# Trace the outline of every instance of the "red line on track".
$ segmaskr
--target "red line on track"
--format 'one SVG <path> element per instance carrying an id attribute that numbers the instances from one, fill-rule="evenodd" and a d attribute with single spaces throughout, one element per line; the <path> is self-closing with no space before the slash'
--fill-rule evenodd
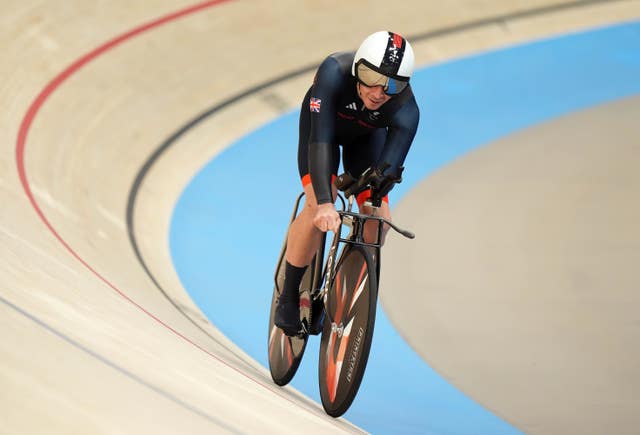
<path id="1" fill-rule="evenodd" d="M 103 276 L 78 254 L 61 236 L 47 218 L 33 195 L 26 172 L 25 163 L 25 151 L 28 134 L 35 118 L 41 108 L 54 91 L 58 88 L 71 76 L 77 72 L 88 63 L 117 46 L 143 33 L 178 19 L 230 1 L 231 0 L 209 0 L 169 14 L 139 26 L 110 40 L 82 56 L 51 80 L 32 102 L 21 123 L 16 144 L 16 164 L 22 186 L 28 199 L 39 217 L 49 230 L 71 255 L 120 296 L 177 336 L 204 352 L 221 363 L 283 398 L 288 401 L 310 411 L 291 399 L 283 395 L 226 362 L 216 355 L 191 340 L 173 328 L 139 304 Z"/>

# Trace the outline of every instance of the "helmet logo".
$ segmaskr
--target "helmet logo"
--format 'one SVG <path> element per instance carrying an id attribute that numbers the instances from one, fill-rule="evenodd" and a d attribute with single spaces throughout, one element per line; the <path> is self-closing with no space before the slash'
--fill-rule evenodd
<path id="1" fill-rule="evenodd" d="M 390 48 L 389 55 L 388 54 L 390 62 L 393 63 L 397 63 L 399 55 L 398 56 L 398 51 L 397 47 L 394 46 Z"/>
<path id="2" fill-rule="evenodd" d="M 381 67 L 384 71 L 383 72 L 393 75 L 397 74 L 399 68 L 404 54 L 404 40 L 400 35 L 389 32 L 389 37 Z"/>

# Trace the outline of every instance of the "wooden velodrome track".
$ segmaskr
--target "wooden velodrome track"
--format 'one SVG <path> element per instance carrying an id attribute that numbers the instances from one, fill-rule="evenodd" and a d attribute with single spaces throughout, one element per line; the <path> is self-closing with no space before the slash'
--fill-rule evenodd
<path id="1" fill-rule="evenodd" d="M 640 17 L 640 1 L 476 0 L 403 2 L 390 13 L 386 2 L 214 1 L 192 10 L 189 1 L 35 2 L 7 0 L 0 17 L 2 137 L 4 152 L 0 164 L 0 242 L 2 246 L 0 269 L 0 433 L 282 433 L 297 427 L 311 433 L 349 433 L 361 431 L 346 421 L 328 418 L 319 406 L 292 389 L 275 387 L 266 372 L 205 320 L 183 290 L 170 262 L 167 238 L 171 210 L 185 183 L 203 163 L 245 132 L 298 105 L 311 77 L 310 73 L 263 88 L 225 107 L 156 158 L 140 180 L 140 170 L 170 133 L 198 113 L 268 81 L 318 62 L 327 53 L 357 46 L 362 38 L 376 29 L 391 29 L 416 38 L 414 46 L 420 66 L 491 48 Z M 538 370 L 521 364 L 531 348 L 522 344 L 517 333 L 537 329 L 537 318 L 527 313 L 521 300 L 489 303 L 499 297 L 480 285 L 475 294 L 455 293 L 434 295 L 424 291 L 424 303 L 439 306 L 455 325 L 474 324 L 481 334 L 466 326 L 453 330 L 417 314 L 399 298 L 384 298 L 385 306 L 399 330 L 423 357 L 466 393 L 528 433 L 633 433 L 638 428 L 638 328 L 620 333 L 629 316 L 617 309 L 637 307 L 638 278 L 625 269 L 616 291 L 593 299 L 609 309 L 594 314 L 595 302 L 576 315 L 582 328 L 598 330 L 594 316 L 617 337 L 613 345 L 604 333 L 561 363 Z M 401 250 L 391 244 L 385 272 L 394 277 L 393 256 L 400 261 L 439 261 L 437 253 L 454 249 L 445 229 L 455 226 L 433 207 L 446 206 L 463 211 L 470 194 L 484 195 L 497 186 L 487 168 L 477 192 L 456 195 L 449 204 L 428 201 L 430 189 L 448 185 L 447 170 L 422 187 L 421 200 L 403 202 L 397 212 L 422 236 L 408 260 L 400 257 Z M 614 131 L 638 132 L 638 99 L 568 121 L 583 126 L 604 125 L 592 119 L 606 119 L 600 138 Z M 631 169 L 639 154 L 632 141 L 620 157 L 628 197 L 613 196 L 609 204 L 626 216 L 638 215 L 638 176 Z M 536 352 L 554 354 L 554 335 L 564 344 L 563 323 L 550 321 L 538 337 Z M 607 364 L 622 366 L 627 377 L 600 378 L 594 388 L 581 389 L 585 379 Z M 536 135 L 555 137 L 567 126 L 562 123 L 509 139 L 534 144 Z M 450 339 L 460 343 L 481 340 L 488 347 L 464 354 L 451 352 Z M 629 257 L 637 264 L 640 239 L 637 228 L 629 241 Z M 487 228 L 499 235 L 511 221 L 487 218 Z M 515 313 L 519 328 L 503 327 L 504 310 Z M 604 197 L 620 190 L 620 183 L 598 184 Z M 537 233 L 529 241 L 534 253 L 546 251 Z M 601 277 L 618 262 L 604 253 Z M 465 159 L 448 174 L 459 179 L 464 172 Z M 532 398 L 521 391 L 532 383 L 541 393 Z M 584 161 L 601 158 L 596 142 Z M 624 228 L 613 228 L 601 235 L 614 240 Z M 421 292 L 410 280 L 397 291 Z M 591 356 L 593 364 L 573 366 L 569 362 Z M 471 157 L 486 163 L 494 160 L 489 152 Z M 499 251 L 495 259 L 509 261 L 508 252 Z M 499 319 L 484 329 L 481 319 Z M 549 307 L 550 318 L 564 306 Z M 484 310 L 480 318 L 468 308 Z M 455 273 L 442 264 L 442 274 Z M 553 288 L 542 278 L 540 288 Z M 629 395 L 619 395 L 622 382 Z"/>

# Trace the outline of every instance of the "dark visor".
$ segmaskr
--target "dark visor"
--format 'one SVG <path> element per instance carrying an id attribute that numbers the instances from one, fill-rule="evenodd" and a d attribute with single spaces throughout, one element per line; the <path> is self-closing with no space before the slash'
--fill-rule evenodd
<path id="1" fill-rule="evenodd" d="M 408 79 L 400 79 L 387 76 L 380 73 L 363 63 L 359 62 L 356 66 L 356 79 L 367 87 L 382 86 L 385 93 L 389 95 L 396 95 L 403 91 L 408 86 Z"/>

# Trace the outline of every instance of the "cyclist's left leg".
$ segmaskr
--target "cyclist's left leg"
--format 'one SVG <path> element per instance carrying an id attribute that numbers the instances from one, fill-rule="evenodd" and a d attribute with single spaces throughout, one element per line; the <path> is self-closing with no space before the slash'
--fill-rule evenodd
<path id="1" fill-rule="evenodd" d="M 368 243 L 373 243 L 378 242 L 378 221 L 370 220 L 365 224 L 364 235 L 365 241 Z M 391 214 L 388 202 L 383 200 L 380 207 L 375 211 L 375 215 L 391 221 Z M 373 214 L 373 208 L 358 204 L 361 213 L 370 215 Z M 390 226 L 384 224 L 380 242 L 383 245 Z"/>

